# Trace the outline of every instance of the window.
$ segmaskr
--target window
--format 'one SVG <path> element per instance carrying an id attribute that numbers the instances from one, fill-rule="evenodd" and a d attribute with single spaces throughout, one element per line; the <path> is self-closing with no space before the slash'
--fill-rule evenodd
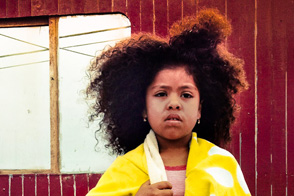
<path id="1" fill-rule="evenodd" d="M 93 134 L 97 128 L 94 124 L 89 124 L 87 116 L 88 105 L 85 99 L 84 91 L 89 81 L 87 77 L 86 70 L 96 55 L 109 45 L 113 45 L 116 41 L 130 36 L 130 22 L 125 16 L 118 14 L 108 15 L 71 16 L 56 18 L 49 18 L 47 25 L 28 27 L 0 28 L 0 42 L 3 47 L 0 48 L 0 76 L 1 88 L 0 105 L 1 109 L 0 118 L 0 158 L 0 170 L 13 173 L 19 170 L 38 171 L 58 173 L 60 171 L 65 173 L 70 172 L 103 172 L 109 165 L 115 157 L 110 157 L 103 147 L 103 142 L 99 143 L 100 152 L 95 152 L 96 141 Z"/>
<path id="2" fill-rule="evenodd" d="M 0 42 L 2 47 L 0 49 L 0 79 L 1 87 L 0 106 L 1 110 L 0 117 L 0 150 L 0 155 L 1 159 L 0 164 L 0 169 L 50 169 L 50 109 L 49 86 L 49 29 L 47 25 L 43 27 L 32 27 L 10 28 L 0 29 Z M 37 160 L 32 157 L 39 157 Z"/>
<path id="3" fill-rule="evenodd" d="M 65 17 L 61 17 L 59 21 L 59 82 L 60 133 L 61 140 L 60 141 L 61 165 L 60 171 L 65 172 L 103 172 L 115 158 L 109 156 L 107 151 L 103 150 L 96 152 L 94 148 L 96 144 L 96 140 L 94 137 L 94 133 L 97 128 L 92 124 L 88 124 L 87 112 L 89 107 L 85 101 L 84 91 L 89 81 L 85 71 L 89 65 L 91 60 L 106 47 L 110 45 L 114 45 L 116 41 L 130 36 L 130 24 L 128 19 L 122 15 L 117 14 L 110 17 L 109 15 L 91 16 Z M 103 149 L 103 142 L 99 141 L 99 148 Z"/>

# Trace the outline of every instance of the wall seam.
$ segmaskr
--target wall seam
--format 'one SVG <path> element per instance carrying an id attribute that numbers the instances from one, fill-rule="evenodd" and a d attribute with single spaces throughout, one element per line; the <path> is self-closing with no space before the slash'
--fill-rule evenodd
<path id="1" fill-rule="evenodd" d="M 47 174 L 48 186 L 48 196 L 50 196 L 51 192 L 50 194 L 50 174 Z"/>
<path id="2" fill-rule="evenodd" d="M 152 1 L 153 5 L 153 33 L 154 35 L 156 30 L 155 23 L 156 19 L 155 14 L 155 0 Z"/>
<path id="3" fill-rule="evenodd" d="M 9 188 L 9 196 L 11 196 L 11 179 L 12 175 L 9 175 L 8 182 L 9 186 L 8 190 Z"/>
<path id="4" fill-rule="evenodd" d="M 73 175 L 73 182 L 74 196 L 76 196 L 77 195 L 76 190 L 76 178 L 74 173 Z"/>
<path id="5" fill-rule="evenodd" d="M 286 193 L 286 196 L 288 196 L 288 128 L 287 124 L 288 118 L 288 109 L 287 111 L 288 105 L 288 101 L 287 103 L 288 97 L 288 90 L 287 92 L 288 86 L 288 76 L 287 67 L 288 63 L 286 64 L 285 81 L 285 149 L 286 153 L 285 158 L 286 176 L 286 185 L 285 189 Z"/>
<path id="6" fill-rule="evenodd" d="M 254 137 L 255 141 L 255 195 L 257 196 L 257 186 L 258 180 L 257 161 L 257 155 L 258 151 L 257 147 L 258 131 L 258 94 L 257 96 L 258 88 L 257 90 L 258 79 L 257 60 L 257 37 L 258 33 L 257 12 L 257 8 L 258 10 L 257 4 L 257 0 L 255 0 L 255 12 L 254 31 L 254 70 L 255 78 L 254 82 L 255 88 L 255 126 L 255 133 Z"/>
<path id="7" fill-rule="evenodd" d="M 21 177 L 22 183 L 22 196 L 24 196 L 24 175 L 22 173 Z"/>
<path id="8" fill-rule="evenodd" d="M 60 173 L 59 176 L 60 190 L 61 196 L 63 196 L 63 190 L 62 177 Z"/>
<path id="9" fill-rule="evenodd" d="M 37 174 L 35 174 L 35 196 L 37 196 Z"/>

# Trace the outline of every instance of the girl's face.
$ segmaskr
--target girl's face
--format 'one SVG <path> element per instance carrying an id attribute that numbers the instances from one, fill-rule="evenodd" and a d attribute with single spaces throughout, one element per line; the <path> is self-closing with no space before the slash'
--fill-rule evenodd
<path id="1" fill-rule="evenodd" d="M 164 69 L 157 73 L 153 82 L 147 89 L 146 98 L 146 113 L 150 125 L 158 137 L 167 140 L 177 140 L 191 137 L 191 133 L 196 123 L 197 119 L 200 119 L 201 115 L 200 102 L 200 95 L 192 76 L 187 73 L 184 67 L 177 67 L 175 68 L 170 68 Z"/>

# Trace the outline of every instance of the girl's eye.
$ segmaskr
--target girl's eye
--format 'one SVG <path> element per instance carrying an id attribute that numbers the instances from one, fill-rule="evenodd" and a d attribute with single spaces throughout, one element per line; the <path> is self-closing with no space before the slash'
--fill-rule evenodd
<path id="1" fill-rule="evenodd" d="M 184 93 L 183 92 L 182 97 L 187 98 L 192 98 L 194 97 L 190 94 L 188 93 Z"/>
<path id="2" fill-rule="evenodd" d="M 163 97 L 167 95 L 165 92 L 158 92 L 160 93 L 156 93 L 155 96 L 156 97 Z"/>

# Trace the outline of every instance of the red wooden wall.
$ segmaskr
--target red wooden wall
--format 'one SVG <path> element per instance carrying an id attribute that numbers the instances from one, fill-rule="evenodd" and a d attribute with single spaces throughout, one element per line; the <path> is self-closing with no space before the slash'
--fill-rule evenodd
<path id="1" fill-rule="evenodd" d="M 96 185 L 102 174 L 60 174 L 62 175 L 54 174 L 26 174 L 24 175 L 0 175 L 0 196 L 62 196 L 85 196 L 88 191 Z"/>
<path id="2" fill-rule="evenodd" d="M 167 29 L 174 21 L 180 19 L 184 16 L 193 14 L 203 7 L 216 7 L 231 20 L 234 29 L 232 36 L 228 39 L 227 44 L 231 51 L 244 59 L 246 63 L 245 67 L 250 85 L 250 89 L 236 98 L 241 106 L 241 111 L 238 115 L 238 119 L 233 129 L 233 140 L 229 148 L 240 163 L 252 195 L 273 195 L 277 196 L 286 195 L 294 195 L 294 103 L 294 0 L 288 0 L 177 0 L 0 0 L 0 18 L 9 18 L 48 15 L 64 15 L 84 13 L 122 12 L 128 16 L 132 24 L 132 33 L 143 31 L 156 33 L 162 35 L 167 35 Z M 29 184 L 30 179 L 36 176 L 14 176 L 0 176 L 0 195 L 8 195 L 1 187 L 7 188 L 8 178 L 12 187 L 22 179 Z"/>

